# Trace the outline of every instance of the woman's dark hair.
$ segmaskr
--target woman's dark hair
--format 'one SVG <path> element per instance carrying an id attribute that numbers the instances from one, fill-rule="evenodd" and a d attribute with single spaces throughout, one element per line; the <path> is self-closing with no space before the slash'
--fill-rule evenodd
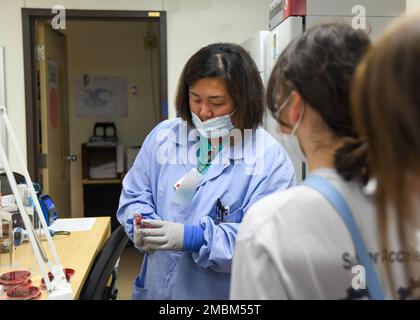
<path id="1" fill-rule="evenodd" d="M 335 165 L 341 176 L 348 180 L 358 177 L 365 183 L 367 179 L 366 162 L 366 147 L 359 141 L 351 118 L 350 99 L 349 93 L 353 74 L 361 58 L 370 46 L 370 41 L 367 34 L 360 30 L 355 30 L 349 25 L 342 23 L 329 23 L 316 26 L 310 29 L 300 37 L 291 42 L 280 56 L 272 72 L 267 89 L 266 101 L 269 109 L 276 117 L 278 107 L 286 98 L 292 90 L 296 90 L 303 98 L 304 102 L 320 114 L 324 122 L 336 136 L 345 138 L 343 146 L 336 150 Z"/>
<path id="2" fill-rule="evenodd" d="M 180 117 L 192 127 L 192 120 L 189 102 L 189 88 L 198 80 L 204 78 L 221 78 L 225 80 L 227 85 L 227 89 L 233 100 L 233 104 L 235 109 L 236 127 L 240 129 L 253 129 L 258 127 L 262 122 L 264 111 L 263 98 L 264 100 L 264 91 L 261 78 L 255 63 L 250 56 L 243 48 L 238 45 L 229 43 L 215 43 L 207 46 L 201 49 L 192 56 L 186 64 L 183 70 L 179 81 L 176 99 L 176 110 Z"/>

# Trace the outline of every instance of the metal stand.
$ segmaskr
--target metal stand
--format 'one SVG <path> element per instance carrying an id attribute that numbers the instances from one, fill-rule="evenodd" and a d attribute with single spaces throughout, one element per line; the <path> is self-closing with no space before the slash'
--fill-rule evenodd
<path id="1" fill-rule="evenodd" d="M 11 140 L 11 146 L 15 149 L 20 166 L 25 169 L 23 173 L 25 177 L 29 192 L 34 202 L 37 215 L 45 234 L 49 248 L 53 258 L 53 264 L 49 259 L 34 229 L 20 195 L 15 178 L 12 172 L 8 158 L 1 143 L 0 144 L 0 160 L 4 168 L 19 209 L 22 219 L 29 236 L 29 241 L 33 250 L 47 288 L 49 300 L 68 300 L 72 299 L 72 290 L 70 284 L 68 283 L 62 267 L 59 261 L 55 247 L 51 237 L 40 205 L 25 163 L 19 149 L 15 134 L 7 115 L 6 109 L 0 105 L 0 117 L 3 119 L 6 131 L 10 136 Z M 49 268 L 53 276 L 53 280 L 51 282 L 48 276 L 47 267 Z"/>

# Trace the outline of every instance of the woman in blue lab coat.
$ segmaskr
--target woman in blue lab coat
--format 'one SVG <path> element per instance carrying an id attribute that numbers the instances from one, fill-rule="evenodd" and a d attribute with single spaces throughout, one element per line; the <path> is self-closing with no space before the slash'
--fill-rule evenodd
<path id="1" fill-rule="evenodd" d="M 232 257 L 238 228 L 248 209 L 254 202 L 268 194 L 285 189 L 295 184 L 294 168 L 284 149 L 263 129 L 259 127 L 263 118 L 263 85 L 255 63 L 244 49 L 234 44 L 217 43 L 202 48 L 189 59 L 180 78 L 176 100 L 176 108 L 180 118 L 166 120 L 157 125 L 146 138 L 132 168 L 125 177 L 117 217 L 138 249 L 145 253 L 140 273 L 134 281 L 133 299 L 228 299 Z M 141 226 L 133 225 L 133 216 L 137 213 L 144 217 Z"/>

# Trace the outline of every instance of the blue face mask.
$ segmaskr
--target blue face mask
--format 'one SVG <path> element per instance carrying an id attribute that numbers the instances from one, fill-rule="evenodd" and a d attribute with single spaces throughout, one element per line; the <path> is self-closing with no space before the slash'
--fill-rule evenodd
<path id="1" fill-rule="evenodd" d="M 194 112 L 191 112 L 193 124 L 202 136 L 206 138 L 217 138 L 227 136 L 231 131 L 234 127 L 231 121 L 231 116 L 233 115 L 234 111 L 230 114 L 213 118 L 203 122 Z"/>

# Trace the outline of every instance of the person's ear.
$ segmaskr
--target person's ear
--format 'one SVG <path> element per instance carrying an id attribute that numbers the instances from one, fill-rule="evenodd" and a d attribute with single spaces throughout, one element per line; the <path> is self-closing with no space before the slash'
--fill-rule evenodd
<path id="1" fill-rule="evenodd" d="M 289 118 L 288 120 L 292 127 L 295 125 L 298 120 L 300 115 L 303 102 L 303 100 L 300 94 L 295 90 L 294 89 L 291 93 L 291 99 L 289 111 Z"/>

